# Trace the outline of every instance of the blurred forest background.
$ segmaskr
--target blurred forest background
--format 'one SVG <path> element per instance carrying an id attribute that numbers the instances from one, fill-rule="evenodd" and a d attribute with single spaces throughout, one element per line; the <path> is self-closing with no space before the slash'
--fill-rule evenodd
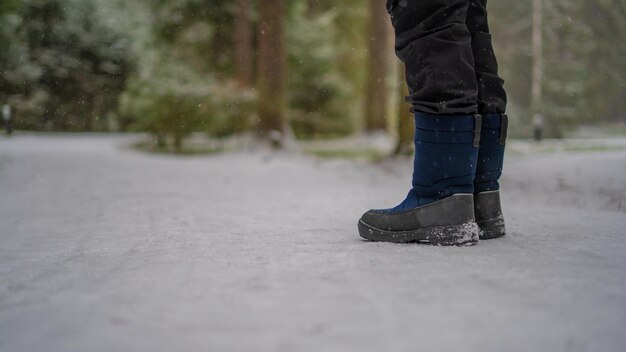
<path id="1" fill-rule="evenodd" d="M 393 51 L 393 35 L 384 0 L 54 0 L 1 0 L 0 7 L 0 103 L 13 107 L 13 122 L 15 129 L 45 131 L 149 131 L 158 145 L 180 149 L 184 138 L 193 132 L 202 132 L 215 139 L 241 133 L 257 134 L 279 145 L 287 138 L 314 139 L 337 137 L 359 132 L 386 131 L 406 144 L 412 132 L 408 107 L 401 98 L 406 94 L 400 65 Z M 490 26 L 501 72 L 508 91 L 511 132 L 525 138 L 533 134 L 533 116 L 543 116 L 546 136 L 559 137 L 576 126 L 626 123 L 626 0 L 493 0 L 489 2 Z"/>

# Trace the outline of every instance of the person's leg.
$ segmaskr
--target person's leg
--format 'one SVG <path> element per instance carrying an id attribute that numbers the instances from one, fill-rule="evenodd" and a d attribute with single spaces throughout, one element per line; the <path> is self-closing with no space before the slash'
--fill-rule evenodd
<path id="1" fill-rule="evenodd" d="M 387 4 L 396 34 L 396 53 L 405 64 L 407 83 L 410 94 L 407 98 L 415 115 L 415 151 L 412 187 L 404 201 L 396 207 L 389 209 L 370 210 L 364 214 L 359 223 L 359 231 L 362 237 L 370 240 L 400 242 L 424 241 L 436 244 L 460 244 L 478 240 L 478 228 L 474 220 L 473 195 L 473 185 L 481 126 L 481 117 L 475 114 L 477 107 L 477 86 L 473 63 L 470 34 L 465 24 L 468 0 L 389 0 Z"/>
<path id="2" fill-rule="evenodd" d="M 498 179 L 501 177 L 508 120 L 505 114 L 506 104 L 506 95 L 503 85 L 504 81 L 498 76 L 498 65 L 492 45 L 489 31 L 487 11 L 487 0 L 470 0 L 466 24 L 471 34 L 476 76 L 478 84 L 478 111 L 482 116 L 483 122 L 476 174 L 474 185 L 476 216 L 477 221 L 482 231 L 481 238 L 485 239 L 499 237 L 505 235 L 505 228 L 500 206 Z"/>
<path id="3" fill-rule="evenodd" d="M 396 54 L 405 65 L 406 79 L 410 94 L 406 99 L 412 106 L 412 111 L 436 114 L 474 114 L 477 110 L 477 85 L 471 43 L 471 37 L 465 22 L 467 14 L 469 0 L 387 0 L 387 7 L 395 32 L 395 46 Z"/>
<path id="4" fill-rule="evenodd" d="M 401 210 L 428 204 L 456 193 L 472 193 L 477 148 L 473 145 L 475 118 L 478 91 L 474 66 L 470 32 L 465 24 L 470 0 L 387 0 L 387 7 L 396 35 L 395 47 L 397 55 L 405 63 L 406 79 L 410 94 L 407 98 L 415 115 L 415 149 L 413 187 L 406 200 L 394 209 Z"/>
<path id="5" fill-rule="evenodd" d="M 466 24 L 471 36 L 471 46 L 473 54 L 475 72 L 478 85 L 478 112 L 482 114 L 504 114 L 506 106 L 507 97 L 503 86 L 504 82 L 498 75 L 498 65 L 491 41 L 491 35 L 489 31 L 487 11 L 487 0 L 469 0 L 469 5 L 466 20 Z"/>

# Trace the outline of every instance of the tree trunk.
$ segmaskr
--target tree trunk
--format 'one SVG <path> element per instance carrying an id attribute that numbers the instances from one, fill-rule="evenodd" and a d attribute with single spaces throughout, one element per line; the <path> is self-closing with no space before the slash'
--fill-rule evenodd
<path id="1" fill-rule="evenodd" d="M 319 0 L 308 0 L 307 5 L 308 3 L 308 9 L 309 13 L 314 14 L 319 14 L 321 11 L 322 6 L 321 5 Z"/>
<path id="2" fill-rule="evenodd" d="M 386 77 L 388 70 L 389 44 L 389 34 L 390 22 L 389 17 L 385 10 L 386 8 L 386 0 L 369 0 L 370 26 L 368 52 L 366 88 L 365 105 L 365 131 L 382 130 L 386 129 L 386 121 L 385 117 L 387 102 L 387 94 Z"/>
<path id="3" fill-rule="evenodd" d="M 533 11 L 532 16 L 532 69 L 531 92 L 531 111 L 533 118 L 534 135 L 536 140 L 541 140 L 542 132 L 544 124 L 543 117 L 541 113 L 541 107 L 543 72 L 543 32 L 542 28 L 543 16 L 543 0 L 533 0 L 532 7 Z"/>
<path id="4" fill-rule="evenodd" d="M 85 131 L 90 132 L 94 130 L 94 123 L 95 118 L 94 114 L 95 110 L 95 104 L 96 96 L 93 94 L 84 94 L 82 100 L 82 105 L 79 111 L 82 115 L 83 121 L 83 126 L 78 126 L 72 127 L 78 129 L 82 127 L 82 130 Z"/>
<path id="5" fill-rule="evenodd" d="M 262 137 L 272 140 L 275 146 L 281 146 L 281 141 L 286 130 L 286 55 L 284 32 L 285 0 L 259 0 L 259 11 L 260 15 L 258 36 L 257 89 L 258 94 L 259 130 Z"/>
<path id="6" fill-rule="evenodd" d="M 235 79 L 238 85 L 242 87 L 249 87 L 252 82 L 253 67 L 252 56 L 253 51 L 252 38 L 252 27 L 250 17 L 250 4 L 251 0 L 236 0 L 236 7 L 234 29 L 235 72 Z"/>
<path id="7" fill-rule="evenodd" d="M 183 141 L 184 137 L 182 133 L 178 132 L 174 132 L 172 136 L 173 140 L 173 145 L 175 153 L 179 153 L 178 154 L 182 153 L 183 149 Z"/>
<path id="8" fill-rule="evenodd" d="M 413 117 L 409 110 L 410 105 L 405 102 L 404 97 L 409 95 L 408 88 L 405 79 L 405 71 L 402 63 L 400 63 L 398 71 L 398 77 L 400 86 L 399 93 L 399 100 L 397 112 L 398 120 L 398 124 L 397 128 L 398 138 L 396 146 L 393 153 L 395 155 L 407 155 L 412 154 L 414 130 Z"/>

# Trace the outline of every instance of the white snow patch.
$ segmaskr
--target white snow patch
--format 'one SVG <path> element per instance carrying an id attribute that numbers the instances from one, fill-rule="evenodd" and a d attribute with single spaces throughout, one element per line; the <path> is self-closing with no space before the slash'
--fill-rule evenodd
<path id="1" fill-rule="evenodd" d="M 241 153 L 181 158 L 144 154 L 122 147 L 133 140 L 123 136 L 73 135 L 18 135 L 10 139 L 0 138 L 0 351 L 172 351 L 317 351 L 621 351 L 626 344 L 626 243 L 623 230 L 626 226 L 626 151 L 532 153 L 508 155 L 502 186 L 503 207 L 508 235 L 469 247 L 442 247 L 365 242 L 359 238 L 356 223 L 364 210 L 391 206 L 404 197 L 410 183 L 411 159 L 398 159 L 375 164 L 337 160 L 325 161 L 295 153 Z"/>

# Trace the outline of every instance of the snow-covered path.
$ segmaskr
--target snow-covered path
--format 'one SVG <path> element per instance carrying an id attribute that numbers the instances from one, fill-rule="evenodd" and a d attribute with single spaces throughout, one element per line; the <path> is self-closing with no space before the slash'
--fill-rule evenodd
<path id="1" fill-rule="evenodd" d="M 142 154 L 124 147 L 130 137 L 87 135 L 23 135 L 10 139 L 0 138 L 0 351 L 547 351 L 625 351 L 626 336 L 626 151 L 509 155 L 503 186 L 503 202 L 509 233 L 505 238 L 482 242 L 472 247 L 440 247 L 370 243 L 358 239 L 356 221 L 367 208 L 396 205 L 406 193 L 410 175 L 408 159 L 373 163 L 354 161 L 330 161 L 297 155 L 241 152 L 199 157 L 176 157 Z"/>

